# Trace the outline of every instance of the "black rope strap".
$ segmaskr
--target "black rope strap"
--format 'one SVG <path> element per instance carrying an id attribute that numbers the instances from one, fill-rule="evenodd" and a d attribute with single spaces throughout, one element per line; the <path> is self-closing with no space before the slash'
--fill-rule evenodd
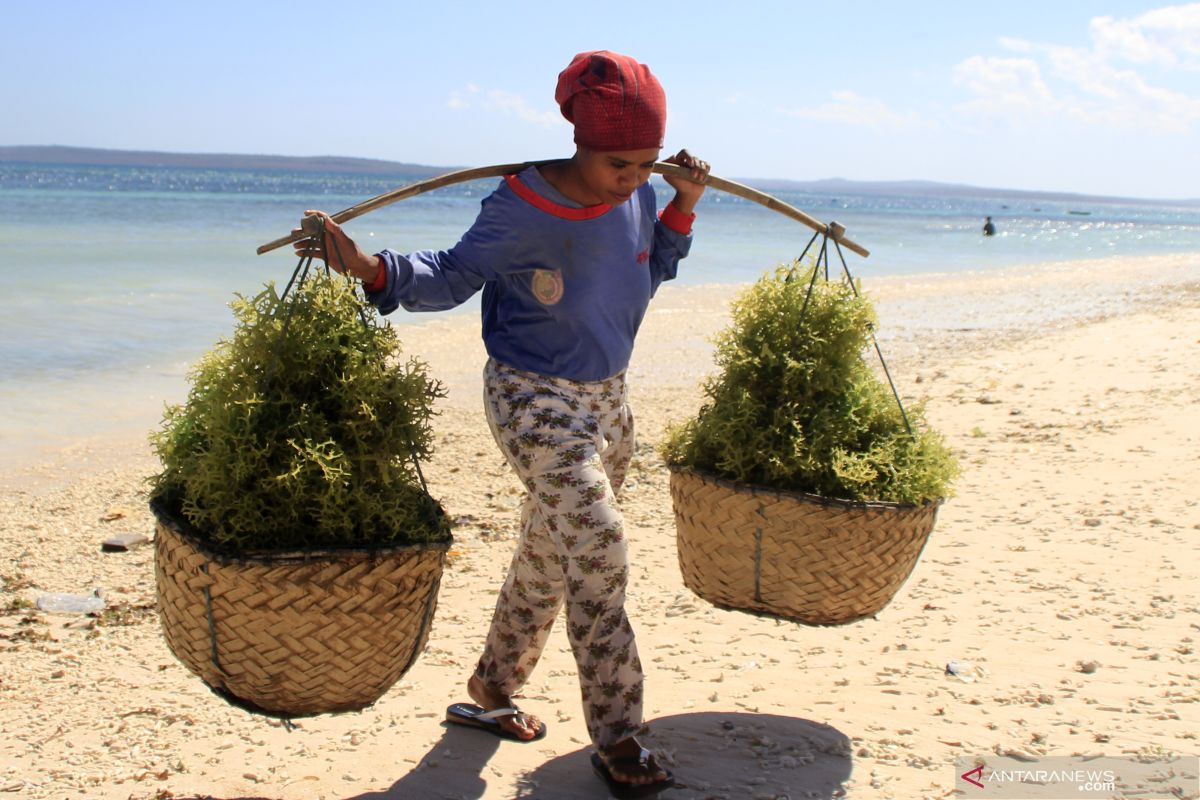
<path id="1" fill-rule="evenodd" d="M 871 339 L 894 397 L 897 403 L 906 428 L 910 436 L 915 436 L 904 406 L 891 375 L 874 331 L 873 324 L 870 331 Z M 834 245 L 842 265 L 843 271 L 850 287 L 856 298 L 860 296 L 850 272 L 843 253 L 839 244 L 835 238 Z"/>
<path id="2" fill-rule="evenodd" d="M 283 325 L 264 379 L 264 394 L 269 385 L 278 366 L 281 348 L 287 336 L 288 328 L 295 304 L 285 302 L 293 289 L 298 290 L 308 278 L 312 262 L 316 255 L 323 254 L 325 263 L 324 268 L 327 276 L 329 272 L 329 245 L 332 244 L 333 254 L 341 268 L 338 272 L 346 274 L 346 262 L 341 252 L 336 237 L 328 236 L 324 217 L 317 217 L 318 229 L 313 239 L 314 243 L 319 238 L 320 248 L 311 245 L 304 249 L 294 270 L 280 298 L 276 313 L 283 313 Z M 429 488 L 411 439 L 409 443 L 411 461 L 420 484 L 425 495 L 429 496 Z M 364 328 L 370 328 L 370 323 L 364 309 L 360 307 L 357 313 Z"/>
<path id="3" fill-rule="evenodd" d="M 840 261 L 845 278 L 856 299 L 860 296 L 837 238 L 831 236 L 827 233 L 817 232 L 809 241 L 797 261 L 802 261 L 809 252 L 817 238 L 822 238 L 800 315 L 800 323 L 804 320 L 818 276 L 823 272 L 825 281 L 829 281 L 829 252 L 828 245 L 831 240 Z M 907 431 L 911 437 L 915 435 L 902 400 L 899 394 L 875 334 L 875 325 L 870 325 L 870 337 L 895 400 L 898 406 Z M 796 273 L 794 267 L 785 280 L 790 282 Z M 842 229 L 837 223 L 830 223 L 828 229 Z"/>

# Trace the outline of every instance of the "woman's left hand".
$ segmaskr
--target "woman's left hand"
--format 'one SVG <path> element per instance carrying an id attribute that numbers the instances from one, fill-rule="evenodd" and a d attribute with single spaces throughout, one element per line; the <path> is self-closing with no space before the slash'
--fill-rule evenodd
<path id="1" fill-rule="evenodd" d="M 664 160 L 667 163 L 674 164 L 691 170 L 689 178 L 683 178 L 663 175 L 664 180 L 676 190 L 676 196 L 672 202 L 680 211 L 686 214 L 691 214 L 696 204 L 704 192 L 710 169 L 708 162 L 695 157 L 685 149 L 681 149 L 677 154 Z"/>

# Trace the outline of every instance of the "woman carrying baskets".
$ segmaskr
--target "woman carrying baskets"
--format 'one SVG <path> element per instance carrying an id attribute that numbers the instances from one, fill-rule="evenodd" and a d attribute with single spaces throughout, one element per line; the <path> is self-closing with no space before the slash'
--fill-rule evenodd
<path id="1" fill-rule="evenodd" d="M 521 517 L 521 534 L 479 663 L 467 686 L 474 703 L 451 706 L 446 719 L 525 742 L 545 735 L 545 724 L 513 707 L 511 696 L 528 680 L 564 601 L 570 642 L 578 666 L 588 730 L 595 747 L 592 764 L 617 796 L 644 796 L 669 787 L 674 779 L 634 737 L 642 727 L 642 669 L 624 604 L 628 567 L 622 516 L 614 500 L 633 452 L 634 433 L 625 377 L 636 333 L 651 298 L 663 280 L 671 280 L 690 247 L 693 210 L 703 192 L 709 166 L 682 150 L 668 161 L 691 169 L 691 180 L 666 177 L 677 194 L 658 216 L 648 179 L 663 143 L 666 104 L 663 89 L 647 67 L 629 57 L 603 50 L 578 54 L 559 76 L 555 97 L 565 118 L 574 124 L 575 156 L 511 175 L 483 203 L 479 217 L 456 246 L 446 251 L 366 255 L 326 213 L 317 211 L 334 246 L 330 266 L 363 280 L 369 298 L 385 315 L 401 306 L 412 312 L 452 309 L 482 289 L 483 335 L 489 358 L 484 371 L 485 411 L 496 441 L 527 490 Z M 300 253 L 322 245 L 310 239 L 294 245 Z"/>

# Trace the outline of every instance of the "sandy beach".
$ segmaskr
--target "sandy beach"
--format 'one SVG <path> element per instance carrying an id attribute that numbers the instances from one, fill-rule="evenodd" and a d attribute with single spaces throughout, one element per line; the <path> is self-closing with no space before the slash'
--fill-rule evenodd
<path id="1" fill-rule="evenodd" d="M 668 474 L 655 450 L 667 423 L 695 412 L 701 379 L 711 368 L 711 336 L 727 322 L 729 286 L 664 287 L 647 317 L 630 372 L 641 443 L 623 498 L 633 566 L 628 605 L 646 670 L 647 741 L 665 757 L 680 783 L 663 798 L 953 798 L 956 758 L 977 755 L 1158 757 L 1200 754 L 1200 583 L 1196 576 L 1200 519 L 1195 486 L 1200 478 L 1200 254 L 1089 261 L 977 273 L 863 280 L 880 309 L 880 342 L 903 395 L 927 399 L 927 416 L 959 456 L 964 471 L 910 580 L 878 618 L 838 628 L 807 627 L 714 608 L 683 587 L 676 559 Z M 479 407 L 483 350 L 474 316 L 434 317 L 403 333 L 407 351 L 425 359 L 451 392 L 436 423 L 438 453 L 425 469 L 431 488 L 457 523 L 428 649 L 407 675 L 370 710 L 304 720 L 294 731 L 226 706 L 174 659 L 163 641 L 154 607 L 153 547 L 102 554 L 100 542 L 118 533 L 154 533 L 142 480 L 157 470 L 145 436 L 158 419 L 3 466 L 0 472 L 0 798 L 605 798 L 606 790 L 591 772 L 574 663 L 560 625 L 520 702 L 550 726 L 545 740 L 523 745 L 442 724 L 445 706 L 462 700 L 513 545 L 520 491 L 491 439 Z M 46 614 L 27 607 L 43 592 L 88 593 L 102 587 L 108 609 L 99 617 Z M 102 396 L 87 413 L 104 414 Z"/>

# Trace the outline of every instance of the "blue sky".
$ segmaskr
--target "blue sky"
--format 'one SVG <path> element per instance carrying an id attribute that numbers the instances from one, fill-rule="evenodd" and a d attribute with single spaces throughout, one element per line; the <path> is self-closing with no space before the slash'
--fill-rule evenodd
<path id="1" fill-rule="evenodd" d="M 629 53 L 650 66 L 666 87 L 669 107 L 667 149 L 687 146 L 725 177 L 883 180 L 924 179 L 1001 187 L 1163 198 L 1200 197 L 1200 5 L 1108 0 L 1006 0 L 990 4 L 958 2 L 620 2 L 289 2 L 43 2 L 6 3 L 4 48 L 0 49 L 0 144 L 52 144 L 175 151 L 357 156 L 440 165 L 476 165 L 568 155 L 572 133 L 552 102 L 556 76 L 576 52 L 599 48 Z"/>

